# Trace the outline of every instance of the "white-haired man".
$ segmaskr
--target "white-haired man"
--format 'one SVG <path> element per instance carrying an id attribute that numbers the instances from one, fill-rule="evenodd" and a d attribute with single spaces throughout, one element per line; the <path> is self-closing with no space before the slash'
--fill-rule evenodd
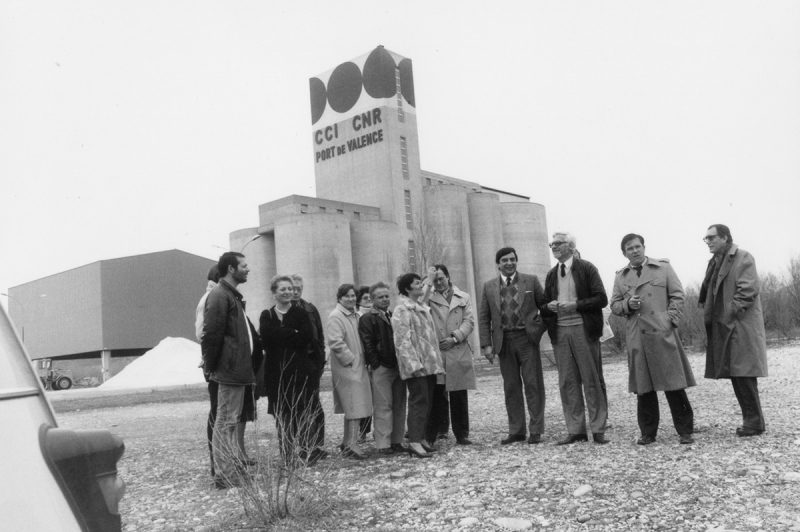
<path id="1" fill-rule="evenodd" d="M 603 382 L 599 340 L 603 333 L 604 323 L 602 309 L 609 303 L 597 267 L 575 255 L 576 239 L 570 232 L 555 232 L 549 245 L 558 263 L 546 276 L 544 292 L 544 303 L 539 307 L 552 342 L 559 376 L 559 389 L 568 433 L 567 437 L 556 444 L 563 445 L 588 440 L 585 413 L 588 407 L 590 426 L 595 443 L 604 444 L 610 442 L 604 436 L 607 419 L 607 405 Z"/>

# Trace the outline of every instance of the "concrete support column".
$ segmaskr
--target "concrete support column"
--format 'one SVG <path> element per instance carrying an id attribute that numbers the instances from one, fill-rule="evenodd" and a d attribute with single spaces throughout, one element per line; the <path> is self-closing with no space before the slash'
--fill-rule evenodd
<path id="1" fill-rule="evenodd" d="M 111 370 L 110 366 L 111 360 L 111 350 L 103 350 L 101 353 L 102 381 L 105 382 L 111 378 Z"/>

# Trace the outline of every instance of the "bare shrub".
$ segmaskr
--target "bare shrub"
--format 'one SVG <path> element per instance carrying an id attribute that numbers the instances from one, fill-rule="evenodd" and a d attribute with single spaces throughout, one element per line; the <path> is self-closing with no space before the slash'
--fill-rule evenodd
<path id="1" fill-rule="evenodd" d="M 243 466 L 236 469 L 236 478 L 230 482 L 236 486 L 246 515 L 260 526 L 273 527 L 281 520 L 295 520 L 318 519 L 329 513 L 333 505 L 331 494 L 337 492 L 329 483 L 330 472 L 338 466 L 339 455 L 323 455 L 314 447 L 317 440 L 319 404 L 309 400 L 315 391 L 293 382 L 281 382 L 279 388 L 282 394 L 274 406 L 277 438 L 267 440 L 266 444 L 256 441 L 257 464 L 249 469 Z M 282 380 L 288 372 L 280 372 Z M 254 430 L 259 431 L 257 421 Z"/>
<path id="2" fill-rule="evenodd" d="M 787 304 L 788 310 L 795 326 L 800 326 L 800 255 L 797 255 L 789 261 L 786 283 L 787 297 L 788 301 Z"/>
<path id="3" fill-rule="evenodd" d="M 421 211 L 416 211 L 414 218 L 415 222 L 412 229 L 412 238 L 414 242 L 414 249 L 415 255 L 413 264 L 408 256 L 403 264 L 403 272 L 416 272 L 422 274 L 435 264 L 445 264 L 449 262 L 450 254 L 448 246 L 437 232 L 435 227 Z"/>
<path id="4" fill-rule="evenodd" d="M 705 348 L 707 340 L 704 319 L 704 310 L 699 307 L 699 287 L 697 285 L 685 288 L 685 298 L 682 319 L 680 320 L 678 330 L 681 341 L 684 346 L 692 346 Z"/>
<path id="5" fill-rule="evenodd" d="M 792 316 L 790 291 L 787 283 L 773 273 L 759 276 L 760 294 L 765 328 L 770 331 L 776 332 L 786 338 L 790 338 L 795 321 Z"/>

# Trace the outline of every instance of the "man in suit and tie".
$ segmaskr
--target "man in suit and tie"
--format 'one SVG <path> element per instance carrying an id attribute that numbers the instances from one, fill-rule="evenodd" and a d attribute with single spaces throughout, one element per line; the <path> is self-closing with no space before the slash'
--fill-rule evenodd
<path id="1" fill-rule="evenodd" d="M 553 346 L 559 377 L 559 387 L 566 424 L 569 434 L 556 444 L 563 445 L 588 440 L 585 413 L 588 406 L 590 425 L 595 443 L 604 444 L 610 442 L 604 436 L 608 414 L 603 382 L 599 339 L 602 335 L 604 323 L 602 309 L 609 303 L 597 268 L 591 263 L 575 256 L 576 239 L 570 232 L 555 232 L 550 246 L 552 253 L 559 263 L 546 275 L 544 300 L 539 306 Z"/>
<path id="2" fill-rule="evenodd" d="M 527 443 L 532 444 L 540 443 L 544 428 L 545 394 L 539 345 L 544 329 L 537 307 L 544 303 L 542 286 L 536 276 L 517 272 L 517 253 L 512 247 L 505 247 L 496 252 L 496 263 L 501 275 L 484 283 L 479 314 L 479 334 L 483 355 L 493 364 L 495 356 L 499 358 L 509 424 L 509 435 L 501 441 L 503 445 L 526 440 L 525 401 L 530 415 Z"/>

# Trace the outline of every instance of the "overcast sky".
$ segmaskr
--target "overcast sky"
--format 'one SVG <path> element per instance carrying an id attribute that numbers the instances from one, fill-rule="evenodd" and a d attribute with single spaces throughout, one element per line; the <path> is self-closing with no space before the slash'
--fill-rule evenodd
<path id="1" fill-rule="evenodd" d="M 584 258 L 596 263 L 610 292 L 614 272 L 625 264 L 618 242 L 627 231 L 644 234 L 649 256 L 669 257 L 685 285 L 700 281 L 709 255 L 701 239 L 710 223 L 728 223 L 736 242 L 754 254 L 760 271 L 782 272 L 789 258 L 800 253 L 800 2 L 417 2 L 258 2 L 138 1 L 134 2 L 5 0 L 0 5 L 0 167 L 2 183 L 0 290 L 99 260 L 176 248 L 215 259 L 227 245 L 230 231 L 258 225 L 258 205 L 292 194 L 315 195 L 308 78 L 382 45 L 413 60 L 422 169 L 525 195 L 547 207 L 548 229 L 571 228 Z"/>

